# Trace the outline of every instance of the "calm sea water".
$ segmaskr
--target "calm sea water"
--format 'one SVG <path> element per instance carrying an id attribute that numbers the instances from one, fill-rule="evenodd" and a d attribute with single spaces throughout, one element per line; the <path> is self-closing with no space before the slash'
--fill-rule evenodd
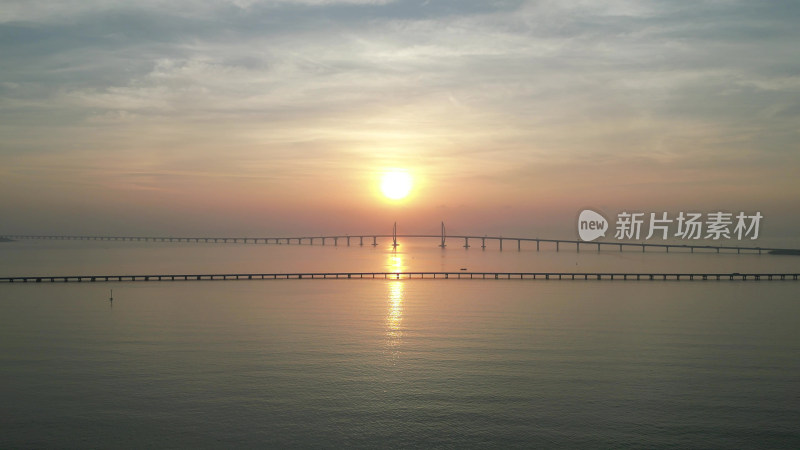
<path id="1" fill-rule="evenodd" d="M 297 447 L 497 447 L 800 448 L 800 284 L 796 282 L 663 282 L 504 280 L 373 280 L 369 279 L 0 285 L 0 448 Z M 479 270 L 759 271 L 800 272 L 800 258 L 759 255 L 555 251 L 437 248 L 431 243 L 404 243 L 396 253 L 387 247 L 219 245 L 24 241 L 0 245 L 0 275 L 48 275 L 308 271 Z M 109 288 L 114 288 L 114 303 L 108 303 Z"/>

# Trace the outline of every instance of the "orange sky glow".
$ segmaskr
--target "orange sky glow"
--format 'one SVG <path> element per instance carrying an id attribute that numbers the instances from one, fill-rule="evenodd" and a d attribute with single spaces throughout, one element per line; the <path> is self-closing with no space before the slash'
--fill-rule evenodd
<path id="1" fill-rule="evenodd" d="M 710 4 L 686 17 L 677 6 L 620 2 L 595 6 L 523 1 L 463 5 L 457 10 L 377 2 L 213 2 L 187 15 L 182 7 L 144 3 L 89 2 L 43 8 L 20 1 L 0 14 L 0 28 L 28 37 L 0 42 L 5 61 L 0 72 L 0 207 L 4 233 L 295 235 L 301 234 L 389 232 L 394 221 L 406 232 L 435 232 L 443 220 L 453 232 L 572 238 L 576 213 L 589 206 L 613 215 L 619 211 L 762 211 L 765 237 L 792 242 L 798 239 L 800 144 L 800 83 L 789 62 L 800 60 L 797 31 L 776 8 Z M 405 169 L 414 182 L 406 198 L 390 201 L 381 190 L 382 176 L 393 168 Z M 771 31 L 763 36 L 746 32 L 760 26 Z"/>

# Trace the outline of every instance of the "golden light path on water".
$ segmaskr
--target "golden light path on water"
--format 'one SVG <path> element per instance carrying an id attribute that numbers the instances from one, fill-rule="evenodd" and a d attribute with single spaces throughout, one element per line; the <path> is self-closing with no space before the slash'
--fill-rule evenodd
<path id="1" fill-rule="evenodd" d="M 386 272 L 400 273 L 404 272 L 407 268 L 404 264 L 403 258 L 402 254 L 400 254 L 395 251 L 387 255 Z"/>
<path id="2" fill-rule="evenodd" d="M 399 280 L 389 281 L 388 288 L 387 311 L 385 326 L 386 348 L 389 357 L 392 361 L 396 361 L 399 357 L 400 353 L 399 346 L 400 346 L 403 333 L 402 325 L 403 315 L 403 296 L 404 282 Z M 388 256 L 387 264 L 392 272 L 400 272 L 404 269 L 402 255 L 393 253 Z"/>

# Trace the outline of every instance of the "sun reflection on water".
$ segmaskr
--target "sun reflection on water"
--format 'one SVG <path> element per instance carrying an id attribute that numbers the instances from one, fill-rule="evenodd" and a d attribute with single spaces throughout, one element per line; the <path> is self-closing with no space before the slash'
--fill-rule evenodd
<path id="1" fill-rule="evenodd" d="M 400 350 L 400 346 L 403 334 L 402 322 L 403 318 L 403 295 L 404 281 L 391 281 L 389 284 L 388 303 L 387 301 L 386 329 L 385 333 L 386 339 L 386 348 L 389 355 L 392 360 L 399 358 Z"/>
<path id="2" fill-rule="evenodd" d="M 387 272 L 398 273 L 404 272 L 408 268 L 404 265 L 403 256 L 401 253 L 393 252 L 388 255 L 387 260 L 386 266 Z"/>

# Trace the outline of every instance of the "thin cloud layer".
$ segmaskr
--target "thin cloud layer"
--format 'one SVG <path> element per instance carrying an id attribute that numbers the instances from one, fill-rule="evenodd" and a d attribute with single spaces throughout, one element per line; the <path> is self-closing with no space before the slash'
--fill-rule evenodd
<path id="1" fill-rule="evenodd" d="M 30 192 L 24 202 L 6 193 L 0 199 L 6 209 L 39 202 L 54 190 L 77 189 L 74 182 L 127 195 L 144 191 L 176 196 L 228 182 L 231 192 L 247 197 L 253 189 L 291 189 L 293 201 L 318 206 L 307 194 L 322 180 L 347 193 L 370 181 L 374 167 L 408 165 L 420 172 L 430 188 L 430 204 L 480 206 L 489 193 L 504 196 L 513 205 L 537 192 L 557 193 L 563 212 L 587 204 L 579 192 L 592 185 L 591 195 L 610 203 L 668 202 L 665 190 L 703 194 L 691 201 L 704 205 L 719 204 L 729 191 L 743 185 L 760 195 L 795 203 L 800 101 L 799 7 L 794 2 L 583 2 L 527 1 L 306 1 L 126 2 L 96 1 L 65 2 L 7 1 L 0 16 L 0 152 L 5 161 L 3 188 Z M 559 207 L 538 205 L 533 200 L 522 208 L 559 213 Z M 477 192 L 456 199 L 471 179 Z M 637 186 L 638 195 L 619 196 L 626 186 Z M 742 207 L 760 207 L 754 199 Z"/>

